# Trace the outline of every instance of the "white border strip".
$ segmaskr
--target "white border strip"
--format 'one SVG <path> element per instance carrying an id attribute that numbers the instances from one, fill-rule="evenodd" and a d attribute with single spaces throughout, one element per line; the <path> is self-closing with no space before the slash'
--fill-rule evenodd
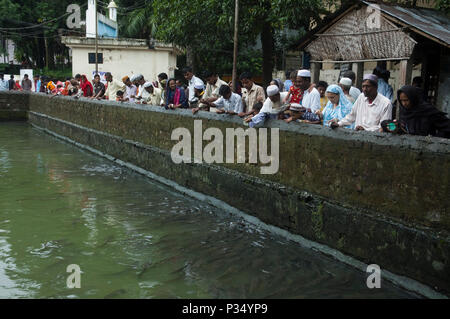
<path id="1" fill-rule="evenodd" d="M 57 138 L 63 140 L 80 148 L 105 158 L 122 166 L 126 167 L 172 188 L 181 193 L 207 203 L 219 209 L 224 210 L 240 217 L 251 224 L 295 242 L 306 248 L 312 249 L 332 257 L 365 273 L 368 265 L 352 257 L 345 255 L 337 250 L 316 242 L 307 239 L 299 235 L 293 234 L 285 230 L 275 226 L 264 223 L 259 218 L 249 215 L 230 205 L 214 197 L 197 192 L 182 186 L 170 180 L 155 174 L 132 164 L 113 157 L 89 146 L 77 142 L 67 137 L 58 134 L 45 128 L 40 127 L 34 123 L 30 123 L 33 127 Z M 398 275 L 382 269 L 381 273 L 383 278 L 402 288 L 431 299 L 448 299 L 448 297 L 436 291 L 430 287 L 408 277 Z"/>

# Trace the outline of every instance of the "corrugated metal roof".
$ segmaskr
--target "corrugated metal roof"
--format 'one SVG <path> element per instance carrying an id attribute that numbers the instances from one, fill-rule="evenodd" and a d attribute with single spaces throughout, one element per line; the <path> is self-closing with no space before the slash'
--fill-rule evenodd
<path id="1" fill-rule="evenodd" d="M 388 15 L 412 27 L 425 33 L 435 39 L 445 43 L 450 47 L 450 18 L 444 13 L 437 10 L 420 8 L 408 8 L 380 3 L 373 3 L 366 1 L 361 1 L 367 5 L 378 5 L 383 13 Z"/>

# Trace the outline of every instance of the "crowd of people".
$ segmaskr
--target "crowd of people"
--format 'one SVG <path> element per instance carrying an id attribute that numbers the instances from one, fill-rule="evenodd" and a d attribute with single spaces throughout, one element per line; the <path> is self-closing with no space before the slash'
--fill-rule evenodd
<path id="1" fill-rule="evenodd" d="M 32 90 L 57 95 L 73 96 L 77 98 L 106 99 L 129 103 L 156 105 L 167 109 L 190 108 L 194 114 L 203 111 L 242 117 L 244 124 L 250 127 L 262 127 L 267 119 L 283 120 L 287 123 L 298 122 L 327 126 L 333 129 L 339 127 L 361 131 L 375 131 L 428 136 L 450 137 L 450 121 L 445 114 L 427 102 L 421 89 L 419 79 L 414 79 L 413 84 L 404 86 L 398 90 L 395 103 L 399 109 L 399 119 L 394 119 L 393 105 L 395 97 L 392 87 L 388 84 L 389 72 L 376 67 L 371 74 L 364 75 L 361 90 L 355 87 L 355 72 L 346 71 L 336 84 L 329 84 L 323 81 L 312 83 L 310 71 L 305 69 L 288 72 L 288 78 L 284 83 L 279 79 L 273 79 L 266 89 L 254 82 L 251 72 L 242 72 L 234 90 L 231 84 L 221 80 L 217 73 L 206 71 L 201 77 L 195 76 L 191 67 L 185 67 L 182 71 L 186 85 L 182 80 L 168 77 L 167 73 L 160 73 L 156 81 L 148 81 L 140 74 L 125 76 L 119 80 L 113 77 L 108 71 L 105 75 L 106 85 L 102 83 L 100 75 L 96 74 L 92 82 L 84 75 L 77 74 L 74 78 L 67 78 L 65 83 L 37 75 L 33 77 L 34 84 L 26 74 L 20 84 L 12 78 L 7 82 L 0 74 L 0 89 Z"/>

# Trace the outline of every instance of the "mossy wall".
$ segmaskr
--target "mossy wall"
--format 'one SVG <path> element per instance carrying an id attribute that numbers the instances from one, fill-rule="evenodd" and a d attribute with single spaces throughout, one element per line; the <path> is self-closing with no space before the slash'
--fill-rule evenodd
<path id="1" fill-rule="evenodd" d="M 440 229 L 450 230 L 450 190 L 449 186 L 450 166 L 450 142 L 444 139 L 406 136 L 392 136 L 381 133 L 355 132 L 342 129 L 335 131 L 323 127 L 294 123 L 289 125 L 275 120 L 267 126 L 280 128 L 279 173 L 272 175 L 261 175 L 259 167 L 252 164 L 222 164 L 234 170 L 318 195 L 342 204 L 381 213 L 404 222 Z M 231 116 L 203 113 L 193 116 L 190 110 L 167 111 L 158 107 L 126 107 L 114 102 L 105 103 L 80 101 L 67 98 L 50 98 L 40 95 L 32 95 L 30 101 L 31 110 L 91 128 L 162 149 L 170 151 L 176 142 L 171 140 L 171 133 L 175 128 L 182 127 L 189 129 L 193 137 L 194 119 L 202 119 L 203 130 L 212 127 L 220 128 L 224 135 L 227 127 L 244 127 L 241 120 Z"/>

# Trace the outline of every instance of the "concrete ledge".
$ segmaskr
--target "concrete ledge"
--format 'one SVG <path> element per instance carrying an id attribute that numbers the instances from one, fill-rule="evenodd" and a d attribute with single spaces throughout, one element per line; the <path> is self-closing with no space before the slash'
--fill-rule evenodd
<path id="1" fill-rule="evenodd" d="M 0 91 L 0 121 L 20 121 L 27 120 L 28 116 L 29 104 L 29 99 L 30 93 L 26 92 L 10 91 Z"/>

